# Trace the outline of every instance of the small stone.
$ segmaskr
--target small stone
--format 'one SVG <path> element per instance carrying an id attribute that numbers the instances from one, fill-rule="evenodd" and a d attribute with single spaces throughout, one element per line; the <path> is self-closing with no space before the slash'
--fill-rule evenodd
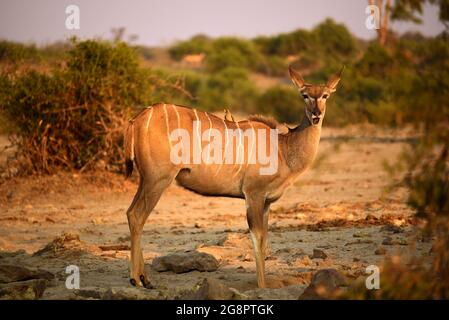
<path id="1" fill-rule="evenodd" d="M 328 257 L 326 253 L 322 250 L 318 249 L 313 249 L 313 253 L 311 257 L 311 259 L 326 259 Z"/>
<path id="2" fill-rule="evenodd" d="M 382 245 L 394 245 L 393 239 L 392 238 L 388 236 L 389 237 L 387 237 L 382 241 Z"/>
<path id="3" fill-rule="evenodd" d="M 86 287 L 82 289 L 74 290 L 75 295 L 84 298 L 88 299 L 109 300 L 160 300 L 164 298 L 159 291 L 155 290 L 151 290 L 142 288 L 124 287 L 112 287 L 108 288 L 92 287 Z"/>
<path id="4" fill-rule="evenodd" d="M 370 237 L 370 234 L 365 232 L 359 231 L 361 232 L 355 232 L 353 235 L 354 238 L 363 238 Z"/>
<path id="5" fill-rule="evenodd" d="M 235 289 L 232 290 L 225 285 L 222 281 L 216 279 L 206 278 L 198 285 L 198 289 L 187 293 L 185 297 L 182 297 L 182 299 L 193 300 L 230 300 L 238 298 L 239 299 L 244 299 L 244 295 L 240 293 L 236 294 L 237 290 Z"/>
<path id="6" fill-rule="evenodd" d="M 377 217 L 372 214 L 368 214 L 365 218 L 366 221 L 369 222 L 375 222 L 379 219 Z"/>
<path id="7" fill-rule="evenodd" d="M 402 228 L 398 226 L 393 224 L 388 224 L 390 225 L 386 225 L 381 228 L 381 231 L 395 233 L 393 234 L 400 233 L 404 232 L 403 228 Z"/>
<path id="8" fill-rule="evenodd" d="M 303 294 L 298 298 L 301 300 L 310 300 L 329 299 L 333 297 L 338 294 L 339 288 L 347 286 L 347 282 L 346 278 L 335 269 L 322 269 L 315 273 L 309 286 L 305 289 Z"/>
<path id="9" fill-rule="evenodd" d="M 32 270 L 21 266 L 15 265 L 8 265 L 0 265 L 0 283 L 6 283 L 36 279 L 43 279 L 50 280 L 54 279 L 54 275 L 48 271 L 42 270 Z"/>
<path id="10" fill-rule="evenodd" d="M 0 284 L 0 300 L 35 300 L 41 298 L 47 286 L 47 280 L 43 279 L 32 279 L 32 280 L 12 282 L 5 284 Z"/>
<path id="11" fill-rule="evenodd" d="M 219 263 L 217 259 L 213 256 L 209 254 L 203 252 L 193 251 L 187 252 L 181 252 L 155 258 L 152 264 L 153 269 L 160 272 L 165 271 L 172 271 L 176 273 L 183 273 L 188 272 L 193 270 L 204 271 L 214 271 L 218 269 Z"/>
<path id="12" fill-rule="evenodd" d="M 105 292 L 101 297 L 101 299 L 106 300 L 163 300 L 164 298 L 158 290 L 151 290 L 143 288 L 119 287 L 112 287 Z"/>
<path id="13" fill-rule="evenodd" d="M 75 295 L 79 296 L 83 298 L 100 299 L 103 297 L 107 289 L 103 288 L 95 287 L 85 287 L 83 288 L 74 290 Z"/>

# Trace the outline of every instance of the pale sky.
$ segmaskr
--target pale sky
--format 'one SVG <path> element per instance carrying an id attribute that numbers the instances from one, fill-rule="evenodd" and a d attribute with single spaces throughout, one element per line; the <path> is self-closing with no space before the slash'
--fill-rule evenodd
<path id="1" fill-rule="evenodd" d="M 361 38 L 368 39 L 375 36 L 375 31 L 365 28 L 367 0 L 188 0 L 129 0 L 125 1 L 111 0 L 0 0 L 0 38 L 22 42 L 33 42 L 39 44 L 47 44 L 57 40 L 63 40 L 74 35 L 83 38 L 101 37 L 106 39 L 111 37 L 111 28 L 125 27 L 128 35 L 135 33 L 138 37 L 137 43 L 148 45 L 167 45 L 177 40 L 183 40 L 199 33 L 215 36 L 229 35 L 247 37 L 276 34 L 282 32 L 288 32 L 298 28 L 310 29 L 327 17 L 332 17 L 335 21 L 345 23 L 352 33 Z M 423 24 L 399 23 L 393 24 L 394 30 L 401 32 L 409 30 L 418 30 L 426 35 L 435 35 L 444 30 L 444 26 L 438 21 L 438 7 L 426 5 Z M 66 29 L 65 24 L 66 17 L 65 8 L 72 3 L 80 8 L 80 29 L 75 31 Z"/>

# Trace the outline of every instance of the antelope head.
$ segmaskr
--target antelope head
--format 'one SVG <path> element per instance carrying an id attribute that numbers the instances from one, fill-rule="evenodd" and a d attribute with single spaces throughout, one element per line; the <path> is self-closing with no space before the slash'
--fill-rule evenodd
<path id="1" fill-rule="evenodd" d="M 305 102 L 305 114 L 311 125 L 319 125 L 324 117 L 326 106 L 326 102 L 332 93 L 336 91 L 336 88 L 340 80 L 344 67 L 337 73 L 331 76 L 325 85 L 318 85 L 306 84 L 299 72 L 290 67 L 289 68 L 290 76 L 293 82 L 298 89 Z"/>

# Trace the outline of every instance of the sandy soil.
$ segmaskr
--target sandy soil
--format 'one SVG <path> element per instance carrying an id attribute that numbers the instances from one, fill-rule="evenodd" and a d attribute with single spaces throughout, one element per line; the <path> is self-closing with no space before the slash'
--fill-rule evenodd
<path id="1" fill-rule="evenodd" d="M 315 271 L 324 268 L 335 268 L 351 279 L 364 275 L 366 266 L 373 264 L 377 265 L 387 256 L 411 253 L 424 257 L 429 251 L 430 243 L 417 241 L 419 233 L 411 216 L 412 212 L 405 204 L 406 194 L 403 189 L 387 194 L 384 189 L 389 184 L 388 176 L 383 167 L 384 160 L 395 161 L 410 136 L 410 132 L 387 131 L 372 127 L 324 130 L 318 157 L 314 167 L 302 176 L 272 208 L 270 215 L 270 255 L 266 260 L 269 289 L 256 289 L 255 265 L 247 231 L 244 200 L 204 197 L 192 193 L 174 185 L 167 190 L 151 215 L 145 227 L 142 242 L 146 266 L 156 288 L 166 298 L 174 298 L 181 292 L 192 288 L 205 277 L 215 278 L 255 299 L 279 298 L 297 299 Z M 0 188 L 0 263 L 15 264 L 52 271 L 56 277 L 44 294 L 44 299 L 71 299 L 77 296 L 65 287 L 65 267 L 72 264 L 80 267 L 81 287 L 128 287 L 128 266 L 129 252 L 125 250 L 103 250 L 98 246 L 129 244 L 129 232 L 125 213 L 137 187 L 136 178 L 126 182 L 122 176 L 108 173 L 79 175 L 66 173 L 48 177 L 17 178 L 1 182 Z M 189 272 L 181 274 L 154 271 L 151 266 L 152 259 L 161 255 L 194 249 L 213 254 L 221 263 L 216 272 Z M 81 241 L 63 251 L 49 250 L 34 254 L 64 232 L 79 234 Z M 311 259 L 313 249 L 323 250 L 328 257 L 324 259 Z M 385 225 L 400 226 L 400 233 L 391 233 Z M 393 245 L 381 245 L 387 236 L 393 238 Z M 386 255 L 374 254 L 381 247 L 386 248 Z"/>

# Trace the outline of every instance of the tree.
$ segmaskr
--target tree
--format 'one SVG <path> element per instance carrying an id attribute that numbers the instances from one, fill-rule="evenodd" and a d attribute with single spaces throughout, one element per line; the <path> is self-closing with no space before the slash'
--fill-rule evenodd
<path id="1" fill-rule="evenodd" d="M 392 6 L 392 0 L 368 0 L 369 5 L 376 5 L 379 10 L 379 29 L 377 29 L 379 45 L 385 46 L 388 37 L 389 19 L 393 20 L 410 21 L 416 23 L 422 23 L 420 16 L 423 12 L 423 7 L 426 2 L 439 6 L 439 20 L 445 25 L 446 29 L 449 29 L 449 0 L 396 0 Z"/>
<path id="2" fill-rule="evenodd" d="M 380 0 L 376 0 L 376 4 L 374 0 L 368 0 L 369 5 L 375 5 L 378 7 L 379 11 L 379 28 L 375 30 L 377 30 L 379 45 L 384 46 L 387 40 L 388 32 L 389 22 L 391 7 L 391 0 L 385 0 L 387 1 Z"/>
<path id="3" fill-rule="evenodd" d="M 422 21 L 419 16 L 423 13 L 423 5 L 427 2 L 431 4 L 439 6 L 439 20 L 445 25 L 446 29 L 449 29 L 449 0 L 397 0 L 392 8 L 391 13 L 391 19 L 396 20 L 411 21 L 417 23 L 421 23 Z"/>

